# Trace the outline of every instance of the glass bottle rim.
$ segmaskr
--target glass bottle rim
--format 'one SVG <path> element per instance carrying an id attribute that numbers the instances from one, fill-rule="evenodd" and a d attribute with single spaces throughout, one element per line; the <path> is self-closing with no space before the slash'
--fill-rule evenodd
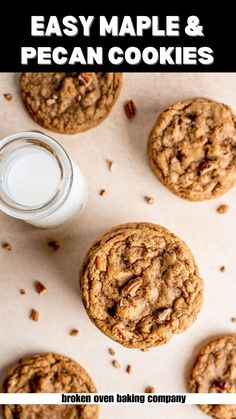
<path id="1" fill-rule="evenodd" d="M 64 148 L 53 138 L 39 131 L 21 131 L 8 136 L 0 140 L 0 210 L 15 218 L 19 218 L 23 220 L 31 220 L 41 218 L 50 215 L 59 208 L 65 201 L 70 191 L 73 180 L 73 170 L 70 158 Z M 22 205 L 14 201 L 11 196 L 7 193 L 3 180 L 4 173 L 1 172 L 1 163 L 10 153 L 27 145 L 31 145 L 43 148 L 49 152 L 57 162 L 60 170 L 60 180 L 56 190 L 52 197 L 47 201 L 39 205 L 31 206 Z"/>

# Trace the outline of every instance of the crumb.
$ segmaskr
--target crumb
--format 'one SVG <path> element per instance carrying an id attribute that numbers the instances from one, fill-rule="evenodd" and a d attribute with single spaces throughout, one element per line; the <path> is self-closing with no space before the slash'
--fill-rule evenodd
<path id="1" fill-rule="evenodd" d="M 112 348 L 108 348 L 108 351 L 110 355 L 114 356 L 116 353 L 114 349 Z"/>
<path id="2" fill-rule="evenodd" d="M 220 214 L 224 214 L 228 211 L 229 207 L 228 205 L 224 204 L 220 205 L 217 209 L 217 212 Z"/>
<path id="3" fill-rule="evenodd" d="M 45 294 L 47 292 L 47 288 L 40 282 L 38 281 L 36 282 L 35 283 L 35 288 L 37 293 L 40 294 Z"/>
<path id="4" fill-rule="evenodd" d="M 30 319 L 34 321 L 38 321 L 39 319 L 39 312 L 37 310 L 33 309 L 32 310 L 30 315 Z"/>
<path id="5" fill-rule="evenodd" d="M 231 322 L 236 323 L 236 317 L 231 317 L 230 321 L 231 319 Z"/>
<path id="6" fill-rule="evenodd" d="M 120 361 L 114 360 L 113 359 L 112 364 L 115 368 L 121 368 L 121 364 L 118 362 Z"/>
<path id="7" fill-rule="evenodd" d="M 225 266 L 221 266 L 220 269 L 221 272 L 225 272 Z"/>
<path id="8" fill-rule="evenodd" d="M 102 197 L 103 196 L 107 194 L 107 190 L 105 189 L 101 189 L 99 193 Z"/>
<path id="9" fill-rule="evenodd" d="M 111 173 L 113 170 L 114 166 L 114 162 L 111 160 L 107 159 L 106 161 L 107 163 L 108 169 Z"/>
<path id="10" fill-rule="evenodd" d="M 129 374 L 131 374 L 133 372 L 133 368 L 132 367 L 129 363 L 126 368 L 126 372 Z"/>
<path id="11" fill-rule="evenodd" d="M 60 247 L 60 245 L 58 241 L 54 240 L 50 240 L 49 242 L 48 240 L 48 245 L 53 251 L 57 251 Z"/>
<path id="12" fill-rule="evenodd" d="M 27 294 L 27 290 L 25 289 L 20 289 L 20 294 L 22 295 L 26 295 Z"/>
<path id="13" fill-rule="evenodd" d="M 77 336 L 79 333 L 80 332 L 76 329 L 72 329 L 70 333 L 70 336 Z"/>
<path id="14" fill-rule="evenodd" d="M 153 197 L 145 196 L 144 198 L 146 202 L 150 205 L 154 204 L 154 198 Z"/>
<path id="15" fill-rule="evenodd" d="M 124 106 L 124 110 L 126 115 L 129 120 L 133 119 L 136 113 L 136 110 L 137 112 L 136 106 L 132 100 L 128 100 L 130 101 L 125 102 Z"/>
<path id="16" fill-rule="evenodd" d="M 3 244 L 2 242 L 2 247 L 4 250 L 11 251 L 12 249 L 11 243 L 10 245 L 8 242 L 4 242 Z"/>
<path id="17" fill-rule="evenodd" d="M 152 386 L 147 386 L 145 389 L 145 393 L 155 393 L 155 388 Z"/>
<path id="18" fill-rule="evenodd" d="M 8 93 L 7 93 L 3 95 L 4 97 L 7 101 L 11 101 L 13 97 L 12 94 Z"/>
<path id="19" fill-rule="evenodd" d="M 140 349 L 142 352 L 146 352 L 149 351 L 149 348 L 144 348 Z"/>

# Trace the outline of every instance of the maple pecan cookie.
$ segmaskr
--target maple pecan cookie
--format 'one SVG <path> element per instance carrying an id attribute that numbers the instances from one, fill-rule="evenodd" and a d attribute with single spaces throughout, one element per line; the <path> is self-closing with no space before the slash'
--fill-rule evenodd
<path id="1" fill-rule="evenodd" d="M 183 198 L 195 201 L 214 198 L 223 194 L 231 188 L 236 182 L 236 117 L 228 106 L 206 98 L 197 98 L 176 103 L 163 111 L 157 120 L 148 140 L 148 155 L 151 166 L 155 174 L 170 190 Z"/>
<path id="2" fill-rule="evenodd" d="M 127 347 L 144 349 L 163 344 L 170 340 L 173 334 L 182 332 L 194 322 L 200 310 L 203 300 L 203 282 L 199 275 L 199 271 L 193 255 L 185 243 L 166 229 L 158 225 L 146 223 L 129 223 L 113 228 L 104 235 L 92 246 L 87 255 L 81 270 L 81 285 L 83 302 L 90 318 L 101 331 L 112 339 Z"/>
<path id="3" fill-rule="evenodd" d="M 61 355 L 53 354 L 44 354 L 29 357 L 21 360 L 14 368 L 10 370 L 4 383 L 4 392 L 9 393 L 92 393 L 97 391 L 90 377 L 84 369 L 76 362 L 71 359 Z M 3 410 L 5 419 L 47 419 L 97 419 L 99 410 L 98 406 L 92 405 L 6 405 Z"/>
<path id="4" fill-rule="evenodd" d="M 53 131 L 68 134 L 72 134 L 87 130 L 99 124 L 108 115 L 114 104 L 118 96 L 121 87 L 122 73 L 74 73 L 56 72 L 54 73 L 22 73 L 20 82 L 21 95 L 28 111 L 33 119 L 43 127 Z"/>
<path id="5" fill-rule="evenodd" d="M 190 377 L 189 384 L 191 391 L 197 393 L 221 393 L 225 392 L 232 393 L 236 393 L 236 334 L 229 334 L 218 338 L 211 341 L 203 348 L 198 356 Z M 206 413 L 216 419 L 236 419 L 236 404 L 234 405 L 200 405 L 201 409 Z"/>

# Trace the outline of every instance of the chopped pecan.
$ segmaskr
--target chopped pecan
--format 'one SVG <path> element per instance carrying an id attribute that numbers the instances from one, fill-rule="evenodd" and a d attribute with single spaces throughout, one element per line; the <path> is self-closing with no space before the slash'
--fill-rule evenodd
<path id="1" fill-rule="evenodd" d="M 52 98 L 50 98 L 46 100 L 46 104 L 49 106 L 50 106 L 54 104 L 55 104 L 56 100 Z"/>
<path id="2" fill-rule="evenodd" d="M 8 242 L 4 242 L 3 244 L 2 242 L 2 247 L 4 250 L 11 251 L 12 249 L 11 243 L 10 245 Z"/>
<path id="3" fill-rule="evenodd" d="M 79 333 L 80 332 L 76 329 L 72 329 L 70 333 L 71 336 L 77 336 Z"/>
<path id="4" fill-rule="evenodd" d="M 106 161 L 107 163 L 108 169 L 110 172 L 113 171 L 114 166 L 114 162 L 111 160 L 107 159 Z"/>
<path id="5" fill-rule="evenodd" d="M 203 161 L 205 162 L 200 163 L 200 165 L 199 165 L 197 170 L 198 172 L 198 174 L 200 174 L 205 170 L 210 168 L 210 163 L 207 161 Z"/>
<path id="6" fill-rule="evenodd" d="M 35 282 L 35 288 L 38 294 L 45 294 L 47 292 L 47 288 L 40 282 L 39 281 Z"/>
<path id="7" fill-rule="evenodd" d="M 126 372 L 129 374 L 131 374 L 133 372 L 133 368 L 132 367 L 129 363 L 126 368 Z"/>
<path id="8" fill-rule="evenodd" d="M 149 196 L 146 196 L 144 197 L 146 202 L 150 205 L 154 204 L 154 198 Z"/>
<path id="9" fill-rule="evenodd" d="M 92 73 L 81 72 L 78 77 L 79 81 L 87 87 L 91 84 L 93 77 L 92 78 Z"/>
<path id="10" fill-rule="evenodd" d="M 114 360 L 113 359 L 112 364 L 115 368 L 121 368 L 121 365 L 119 361 L 118 360 Z"/>
<path id="11" fill-rule="evenodd" d="M 136 293 L 142 284 L 142 279 L 140 278 L 136 278 L 138 279 L 132 279 L 124 286 L 123 290 L 123 294 L 125 295 L 129 294 L 132 297 L 134 297 Z"/>
<path id="12" fill-rule="evenodd" d="M 199 139 L 202 144 L 206 144 L 208 140 L 208 137 L 204 135 L 202 135 L 202 137 L 201 135 Z"/>
<path id="13" fill-rule="evenodd" d="M 33 309 L 32 310 L 30 315 L 30 319 L 34 321 L 38 321 L 39 319 L 39 312 L 37 310 Z"/>
<path id="14" fill-rule="evenodd" d="M 97 258 L 95 260 L 96 266 L 96 268 L 101 271 L 106 271 L 106 259 L 103 257 L 99 255 L 95 257 Z"/>
<path id="15" fill-rule="evenodd" d="M 228 384 L 226 380 L 220 379 L 219 380 L 215 380 L 214 383 L 215 386 L 217 387 L 218 391 L 222 393 L 223 392 L 225 392 L 228 386 Z"/>
<path id="16" fill-rule="evenodd" d="M 20 294 L 25 295 L 27 294 L 27 290 L 25 289 L 20 289 Z"/>
<path id="17" fill-rule="evenodd" d="M 58 241 L 54 240 L 50 240 L 48 243 L 48 245 L 53 251 L 57 251 L 60 247 L 60 243 L 59 245 Z"/>
<path id="18" fill-rule="evenodd" d="M 228 205 L 224 204 L 220 205 L 217 209 L 217 212 L 220 214 L 224 214 L 228 211 L 229 207 Z"/>
<path id="19" fill-rule="evenodd" d="M 6 100 L 11 101 L 13 97 L 12 94 L 8 93 L 7 93 L 3 95 Z"/>
<path id="20" fill-rule="evenodd" d="M 69 383 L 70 379 L 70 376 L 66 375 L 62 373 L 59 373 L 57 377 L 60 382 L 65 385 Z"/>
<path id="21" fill-rule="evenodd" d="M 132 100 L 127 101 L 124 105 L 124 110 L 126 115 L 129 120 L 133 119 L 136 114 L 137 108 L 136 110 L 136 106 Z"/>
<path id="22" fill-rule="evenodd" d="M 160 313 L 158 315 L 158 320 L 163 321 L 164 321 L 170 318 L 170 315 L 172 310 L 169 308 L 167 309 L 166 309 Z"/>
<path id="23" fill-rule="evenodd" d="M 99 193 L 102 197 L 103 196 L 107 194 L 107 190 L 105 189 L 101 189 Z"/>
<path id="24" fill-rule="evenodd" d="M 147 386 L 145 389 L 145 393 L 155 393 L 155 388 L 152 386 Z"/>

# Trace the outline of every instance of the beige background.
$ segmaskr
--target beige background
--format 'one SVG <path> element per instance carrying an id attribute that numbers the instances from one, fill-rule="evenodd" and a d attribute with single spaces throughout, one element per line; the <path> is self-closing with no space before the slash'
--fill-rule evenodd
<path id="1" fill-rule="evenodd" d="M 53 134 L 83 170 L 89 186 L 89 200 L 85 212 L 78 221 L 63 231 L 41 231 L 0 213 L 0 240 L 9 242 L 14 247 L 10 253 L 0 248 L 0 376 L 1 382 L 7 368 L 19 358 L 37 352 L 54 351 L 70 356 L 81 363 L 91 374 L 100 392 L 142 392 L 147 385 L 152 385 L 160 392 L 185 392 L 187 376 L 200 345 L 208 338 L 223 333 L 236 332 L 236 324 L 230 322 L 230 318 L 236 315 L 235 293 L 236 269 L 235 249 L 236 245 L 236 188 L 220 199 L 197 203 L 192 203 L 181 199 L 171 193 L 156 180 L 149 167 L 146 157 L 146 143 L 148 135 L 158 113 L 170 103 L 180 99 L 203 95 L 230 104 L 236 111 L 236 74 L 124 74 L 123 90 L 109 118 L 98 127 L 88 132 L 73 136 Z M 92 241 L 105 230 L 117 224 L 134 220 L 139 220 L 159 223 L 176 233 L 188 243 L 198 261 L 201 273 L 205 281 L 205 304 L 197 321 L 188 331 L 175 337 L 168 344 L 144 353 L 138 350 L 128 350 L 114 343 L 97 330 L 88 319 L 82 304 L 78 284 L 78 276 L 81 262 Z M 16 131 L 39 128 L 26 113 L 18 93 L 18 76 L 14 74 L 0 74 L 0 136 L 4 137 Z M 121 406 L 104 406 L 101 410 L 101 418 L 106 419 L 153 419 L 157 417 L 168 419 L 202 419 L 206 416 L 195 406 Z M 138 111 L 134 121 L 128 121 L 124 114 L 123 102 L 131 98 L 135 101 Z M 107 351 L 108 346 L 115 348 L 122 367 L 119 371 L 111 365 L 111 358 Z M 33 284 L 36 279 L 42 281 L 48 288 L 48 295 L 40 296 L 35 292 Z M 47 239 L 58 239 L 61 243 L 60 251 L 53 253 L 47 247 Z M 37 324 L 28 319 L 31 307 L 40 311 L 40 320 Z M 220 203 L 229 203 L 229 212 L 220 216 L 215 210 Z M 151 206 L 144 201 L 145 194 L 154 197 L 156 203 Z M 111 174 L 107 168 L 106 159 L 114 160 L 114 170 Z M 70 328 L 79 328 L 79 337 L 70 337 Z M 131 376 L 126 373 L 125 368 L 128 363 L 132 364 L 134 371 Z M 4 99 L 3 93 L 13 93 L 13 99 L 9 102 Z M 25 296 L 19 295 L 19 288 L 26 288 L 29 293 Z M 100 188 L 106 188 L 108 192 L 103 198 L 99 194 Z M 218 271 L 221 264 L 226 266 L 225 274 Z"/>

